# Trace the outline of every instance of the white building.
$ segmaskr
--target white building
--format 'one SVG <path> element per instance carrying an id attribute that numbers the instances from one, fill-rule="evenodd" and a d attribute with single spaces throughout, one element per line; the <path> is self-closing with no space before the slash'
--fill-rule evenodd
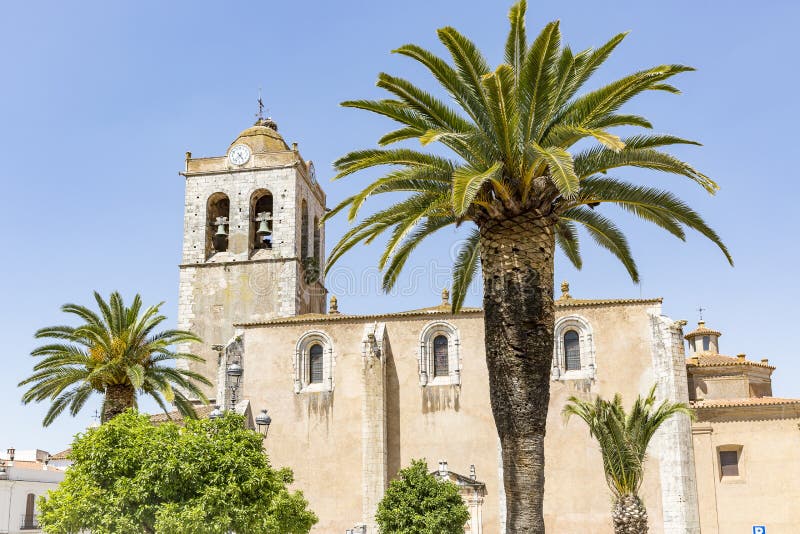
<path id="1" fill-rule="evenodd" d="M 41 450 L 16 451 L 9 448 L 5 453 L 0 453 L 0 534 L 9 534 L 41 532 L 38 525 L 36 503 L 38 497 L 50 490 L 54 490 L 64 478 L 64 469 L 51 465 L 49 452 Z"/>

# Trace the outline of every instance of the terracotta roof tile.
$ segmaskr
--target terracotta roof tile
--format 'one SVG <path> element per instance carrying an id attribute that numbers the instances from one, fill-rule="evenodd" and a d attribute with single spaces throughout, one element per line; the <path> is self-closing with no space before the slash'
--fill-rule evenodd
<path id="1" fill-rule="evenodd" d="M 732 357 L 707 351 L 702 351 L 696 353 L 685 361 L 688 367 L 710 367 L 729 366 L 744 365 L 761 367 L 775 370 L 775 367 L 763 362 L 757 362 L 736 357 Z"/>
<path id="2" fill-rule="evenodd" d="M 735 407 L 758 406 L 770 406 L 800 404 L 800 399 L 781 398 L 769 397 L 752 397 L 750 398 L 724 399 L 701 400 L 692 402 L 692 407 L 698 409 Z"/>
<path id="3" fill-rule="evenodd" d="M 270 319 L 262 321 L 239 323 L 233 326 L 251 327 L 255 326 L 285 324 L 291 324 L 356 320 L 371 320 L 385 318 L 410 317 L 422 317 L 432 315 L 453 315 L 449 304 L 405 311 L 376 314 L 350 315 L 341 313 L 323 314 L 316 313 Z M 651 304 L 660 303 L 664 300 L 660 298 L 642 299 L 562 299 L 554 301 L 556 309 L 563 308 L 627 304 Z M 479 315 L 483 314 L 483 309 L 475 307 L 464 307 L 457 315 Z"/>
<path id="4" fill-rule="evenodd" d="M 700 321 L 696 329 L 686 334 L 684 338 L 688 340 L 695 337 L 703 335 L 709 335 L 722 336 L 721 332 L 707 328 L 704 321 Z"/>
<path id="5" fill-rule="evenodd" d="M 46 470 L 44 464 L 45 463 L 36 461 L 24 461 L 14 460 L 13 463 L 13 468 L 18 469 L 30 470 L 43 471 L 45 470 L 50 471 L 56 471 L 57 469 L 49 465 Z M 6 460 L 1 462 L 0 463 L 7 466 L 12 462 Z"/>
<path id="6" fill-rule="evenodd" d="M 65 450 L 50 456 L 51 461 L 52 460 L 65 460 L 69 459 L 69 454 L 73 451 L 71 450 L 73 449 L 69 448 Z"/>
<path id="7" fill-rule="evenodd" d="M 150 416 L 150 421 L 154 423 L 162 423 L 170 421 L 179 422 L 183 420 L 183 416 L 176 410 L 166 413 L 154 414 Z M 198 418 L 206 418 L 211 411 L 213 411 L 214 407 L 206 405 L 207 406 L 195 406 L 195 410 Z"/>

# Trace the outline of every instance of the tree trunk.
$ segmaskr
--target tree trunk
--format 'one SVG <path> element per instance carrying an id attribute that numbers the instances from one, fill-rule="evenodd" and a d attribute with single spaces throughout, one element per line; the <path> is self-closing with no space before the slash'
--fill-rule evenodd
<path id="1" fill-rule="evenodd" d="M 105 423 L 126 410 L 135 406 L 135 389 L 130 385 L 110 385 L 106 387 L 104 403 L 102 410 L 101 423 Z"/>
<path id="2" fill-rule="evenodd" d="M 612 516 L 614 527 L 615 534 L 647 534 L 648 530 L 648 519 L 646 509 L 641 499 L 637 495 L 626 494 L 615 501 L 612 511 Z"/>
<path id="3" fill-rule="evenodd" d="M 541 534 L 545 532 L 543 511 L 544 477 L 544 443 L 549 396 L 549 385 L 553 347 L 554 314 L 553 293 L 554 218 L 544 218 L 528 213 L 503 221 L 489 221 L 481 225 L 480 249 L 484 286 L 485 341 L 492 409 L 501 444 L 506 504 L 506 533 L 511 534 Z"/>

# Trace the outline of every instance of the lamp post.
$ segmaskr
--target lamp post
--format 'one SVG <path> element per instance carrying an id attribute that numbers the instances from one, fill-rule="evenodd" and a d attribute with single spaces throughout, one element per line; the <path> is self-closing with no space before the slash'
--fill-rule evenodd
<path id="1" fill-rule="evenodd" d="M 268 414 L 266 409 L 262 409 L 259 415 L 255 419 L 256 425 L 259 432 L 266 438 L 268 433 L 269 428 L 271 424 L 272 420 L 271 416 Z"/>
<path id="2" fill-rule="evenodd" d="M 238 399 L 237 398 L 238 390 L 243 372 L 243 367 L 236 361 L 227 366 L 226 373 L 229 379 L 229 386 L 231 394 L 231 405 L 230 409 L 234 410 Z"/>

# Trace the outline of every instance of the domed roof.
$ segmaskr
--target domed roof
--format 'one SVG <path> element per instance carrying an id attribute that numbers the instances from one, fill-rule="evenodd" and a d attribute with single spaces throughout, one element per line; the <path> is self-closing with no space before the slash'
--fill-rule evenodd
<path id="1" fill-rule="evenodd" d="M 690 340 L 697 337 L 705 335 L 714 336 L 718 337 L 722 335 L 721 332 L 707 328 L 705 321 L 699 321 L 696 329 L 688 333 L 684 337 L 685 339 Z"/>
<path id="2" fill-rule="evenodd" d="M 270 119 L 258 119 L 254 125 L 241 132 L 237 138 L 231 145 L 231 147 L 239 143 L 243 143 L 250 147 L 253 153 L 288 151 L 288 146 L 278 132 L 276 123 Z"/>

